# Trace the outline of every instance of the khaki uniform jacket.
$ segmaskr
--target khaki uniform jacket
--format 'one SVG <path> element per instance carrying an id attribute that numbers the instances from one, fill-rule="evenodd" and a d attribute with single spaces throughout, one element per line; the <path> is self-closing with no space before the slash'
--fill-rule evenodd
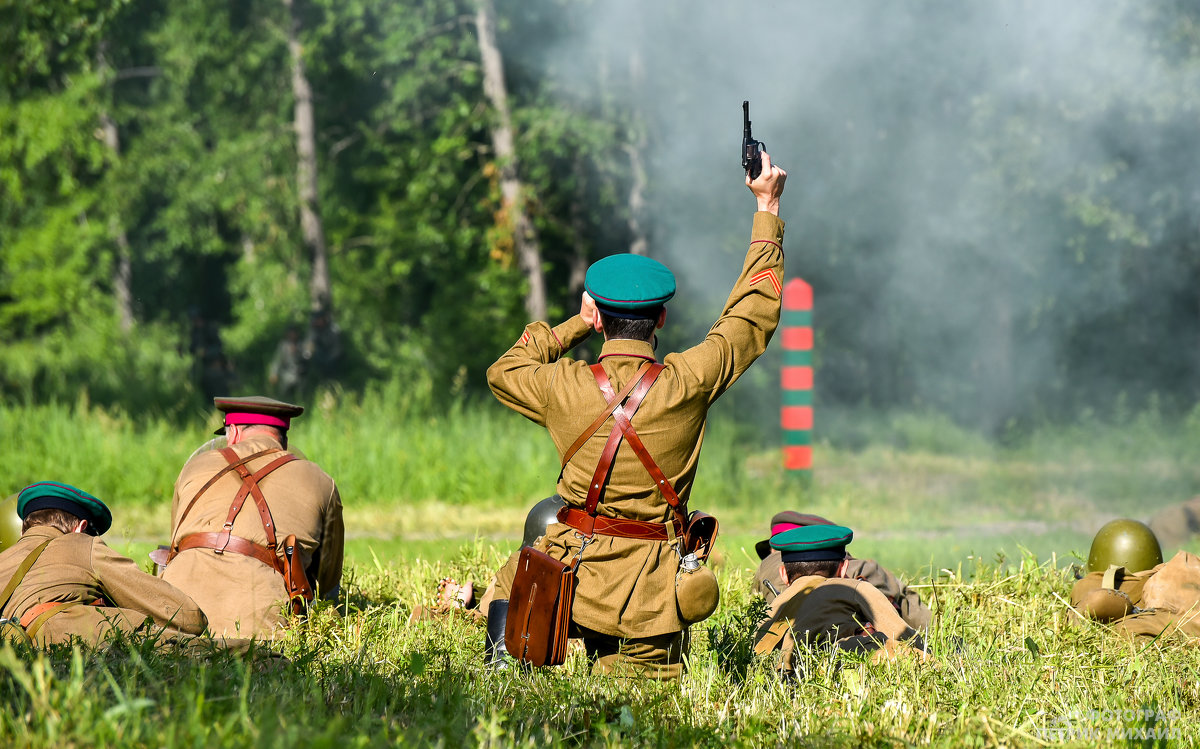
<path id="1" fill-rule="evenodd" d="M 768 212 L 754 215 L 752 239 L 743 267 L 721 315 L 700 345 L 664 357 L 664 368 L 631 422 L 649 451 L 685 503 L 692 492 L 709 407 L 763 353 L 779 321 L 783 272 L 783 221 Z M 592 333 L 592 327 L 578 315 L 552 329 L 544 322 L 529 323 L 519 341 L 487 370 L 492 393 L 504 404 L 547 429 L 561 457 L 607 403 L 587 364 L 563 356 Z M 685 627 L 676 610 L 674 584 L 679 559 L 673 544 L 596 535 L 583 556 L 572 619 L 579 625 L 601 633 L 623 637 L 646 637 L 680 631 Z M 609 482 L 598 506 L 599 515 L 653 522 L 668 522 L 672 510 L 629 445 L 623 441 L 616 455 Z M 584 507 L 589 483 L 613 424 L 611 417 L 579 451 L 565 468 L 556 490 L 569 506 Z M 619 391 L 646 361 L 656 361 L 650 343 L 620 339 L 605 341 L 599 359 L 615 390 Z M 562 524 L 552 524 L 539 548 L 561 560 L 574 555 L 581 545 L 574 530 Z M 508 598 L 516 555 L 498 576 L 497 599 Z"/>
<path id="2" fill-rule="evenodd" d="M 165 568 L 162 577 L 193 597 L 208 616 L 210 631 L 217 636 L 267 637 L 284 622 L 283 605 L 287 599 L 282 576 L 276 570 L 248 556 L 200 548 L 181 551 Z M 289 534 L 296 534 L 302 562 L 319 598 L 336 598 L 342 573 L 344 534 L 341 500 L 334 481 L 313 462 L 298 459 L 275 470 L 259 483 L 273 518 L 279 555 L 283 555 L 282 543 Z M 194 532 L 220 532 L 242 481 L 235 471 L 227 472 L 201 496 L 181 524 L 180 515 L 200 489 L 228 463 L 220 451 L 207 451 L 194 456 L 183 468 L 176 482 L 172 510 L 172 544 Z M 267 537 L 252 497 L 248 497 L 233 525 L 232 534 L 265 546 Z M 242 457 L 270 448 L 281 448 L 279 441 L 257 435 L 233 446 L 233 450 Z M 253 473 L 280 456 L 279 452 L 253 459 L 246 467 Z"/>
<path id="3" fill-rule="evenodd" d="M 1120 567 L 1114 575 L 1111 589 L 1104 586 L 1105 573 L 1100 571 L 1089 573 L 1075 583 L 1071 592 L 1071 604 L 1082 616 L 1111 624 L 1113 629 L 1130 637 L 1144 636 L 1154 638 L 1178 634 L 1194 643 L 1200 640 L 1200 558 L 1181 550 L 1170 560 L 1151 569 L 1135 573 L 1127 573 Z"/>
<path id="4" fill-rule="evenodd" d="M 873 560 L 850 557 L 844 572 L 844 578 L 865 581 L 877 588 L 892 604 L 901 617 L 912 627 L 918 629 L 928 629 L 932 621 L 932 611 L 921 602 L 919 595 L 902 582 L 891 572 Z M 779 551 L 773 550 L 761 563 L 755 573 L 754 591 L 762 594 L 768 603 L 772 603 L 777 596 L 766 583 L 770 583 L 776 591 L 782 592 L 786 586 L 780 573 L 781 557 Z"/>
<path id="5" fill-rule="evenodd" d="M 149 622 L 163 629 L 160 634 L 169 637 L 181 634 L 198 635 L 204 631 L 207 623 L 201 609 L 192 599 L 170 584 L 140 570 L 132 560 L 118 554 L 97 537 L 76 533 L 66 533 L 50 526 L 33 526 L 15 544 L 0 554 L 0 587 L 6 585 L 29 554 L 45 540 L 50 542 L 0 612 L 4 619 L 18 619 L 37 604 L 55 602 L 80 602 L 89 604 L 101 598 L 103 606 L 84 605 L 68 608 L 46 620 L 35 638 L 39 644 L 64 643 L 75 637 L 92 646 L 101 642 L 113 631 L 131 632 Z"/>

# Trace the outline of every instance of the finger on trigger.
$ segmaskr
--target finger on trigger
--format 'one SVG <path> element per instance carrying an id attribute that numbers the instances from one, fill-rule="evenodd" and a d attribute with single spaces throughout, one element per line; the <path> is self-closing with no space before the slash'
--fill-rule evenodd
<path id="1" fill-rule="evenodd" d="M 762 168 L 763 172 L 769 172 L 771 168 L 771 160 L 769 155 L 765 150 L 761 152 Z"/>

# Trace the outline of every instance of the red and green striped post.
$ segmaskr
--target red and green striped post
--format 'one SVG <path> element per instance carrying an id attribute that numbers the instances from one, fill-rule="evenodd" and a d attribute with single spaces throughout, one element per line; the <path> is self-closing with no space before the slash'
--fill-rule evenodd
<path id="1" fill-rule="evenodd" d="M 813 303 L 812 286 L 798 278 L 787 282 L 783 290 L 782 334 L 783 341 L 782 394 L 781 424 L 784 436 L 784 457 L 785 469 L 790 472 L 804 472 L 798 475 L 810 475 L 812 467 L 813 390 L 813 368 L 812 355 L 813 343 L 812 310 Z"/>

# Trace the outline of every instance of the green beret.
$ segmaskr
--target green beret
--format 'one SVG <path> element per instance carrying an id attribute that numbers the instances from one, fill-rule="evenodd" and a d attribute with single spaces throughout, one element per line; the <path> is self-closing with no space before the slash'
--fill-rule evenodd
<path id="1" fill-rule="evenodd" d="M 781 530 L 773 535 L 770 542 L 771 547 L 780 551 L 783 562 L 811 561 L 831 561 L 843 559 L 846 555 L 846 547 L 853 539 L 853 531 L 847 527 L 832 525 L 808 525 Z"/>
<path id="2" fill-rule="evenodd" d="M 304 411 L 303 407 L 262 396 L 249 396 L 245 397 L 216 397 L 213 402 L 217 409 L 225 413 L 224 426 L 213 433 L 223 434 L 226 425 L 268 425 L 287 430 L 290 426 L 290 420 L 301 415 Z"/>
<path id="3" fill-rule="evenodd" d="M 23 520 L 32 512 L 45 509 L 59 509 L 88 521 L 89 527 L 97 535 L 103 535 L 112 525 L 112 514 L 104 503 L 94 496 L 72 486 L 58 482 L 46 481 L 32 484 L 24 488 L 18 495 L 17 514 Z"/>
<path id="4" fill-rule="evenodd" d="M 644 256 L 625 253 L 608 256 L 592 264 L 585 275 L 585 289 L 603 311 L 625 317 L 652 317 L 676 292 L 676 281 L 674 275 L 664 264 Z"/>

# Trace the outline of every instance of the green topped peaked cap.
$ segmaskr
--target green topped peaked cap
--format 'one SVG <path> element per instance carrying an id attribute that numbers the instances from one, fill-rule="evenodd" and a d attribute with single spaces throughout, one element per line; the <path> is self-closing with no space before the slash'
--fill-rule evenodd
<path id="1" fill-rule="evenodd" d="M 89 529 L 97 535 L 103 535 L 112 525 L 112 516 L 110 510 L 101 500 L 90 494 L 70 485 L 58 482 L 45 481 L 32 484 L 22 489 L 18 496 L 17 514 L 23 521 L 32 512 L 45 509 L 59 509 L 88 521 Z"/>
<path id="2" fill-rule="evenodd" d="M 846 546 L 853 540 L 853 531 L 847 527 L 834 525 L 808 525 L 781 530 L 773 535 L 770 542 L 771 548 L 779 550 L 783 562 L 817 561 L 834 561 L 846 558 Z"/>
<path id="3" fill-rule="evenodd" d="M 267 425 L 286 430 L 290 427 L 290 420 L 301 415 L 304 411 L 303 407 L 262 396 L 247 396 L 243 397 L 214 397 L 214 406 L 225 414 L 224 425 L 213 434 L 224 434 L 225 426 L 234 425 Z"/>
<path id="4" fill-rule="evenodd" d="M 585 289 L 603 311 L 624 317 L 645 317 L 656 316 L 659 309 L 676 293 L 676 281 L 672 272 L 662 263 L 644 256 L 626 253 L 608 256 L 592 264 L 585 274 Z"/>
<path id="5" fill-rule="evenodd" d="M 1141 522 L 1131 519 L 1118 519 L 1106 523 L 1097 533 L 1092 542 L 1089 552 L 1087 567 L 1087 572 L 1106 571 L 1112 564 L 1123 567 L 1130 573 L 1148 570 L 1163 562 L 1162 552 L 1158 541 L 1152 530 Z"/>

